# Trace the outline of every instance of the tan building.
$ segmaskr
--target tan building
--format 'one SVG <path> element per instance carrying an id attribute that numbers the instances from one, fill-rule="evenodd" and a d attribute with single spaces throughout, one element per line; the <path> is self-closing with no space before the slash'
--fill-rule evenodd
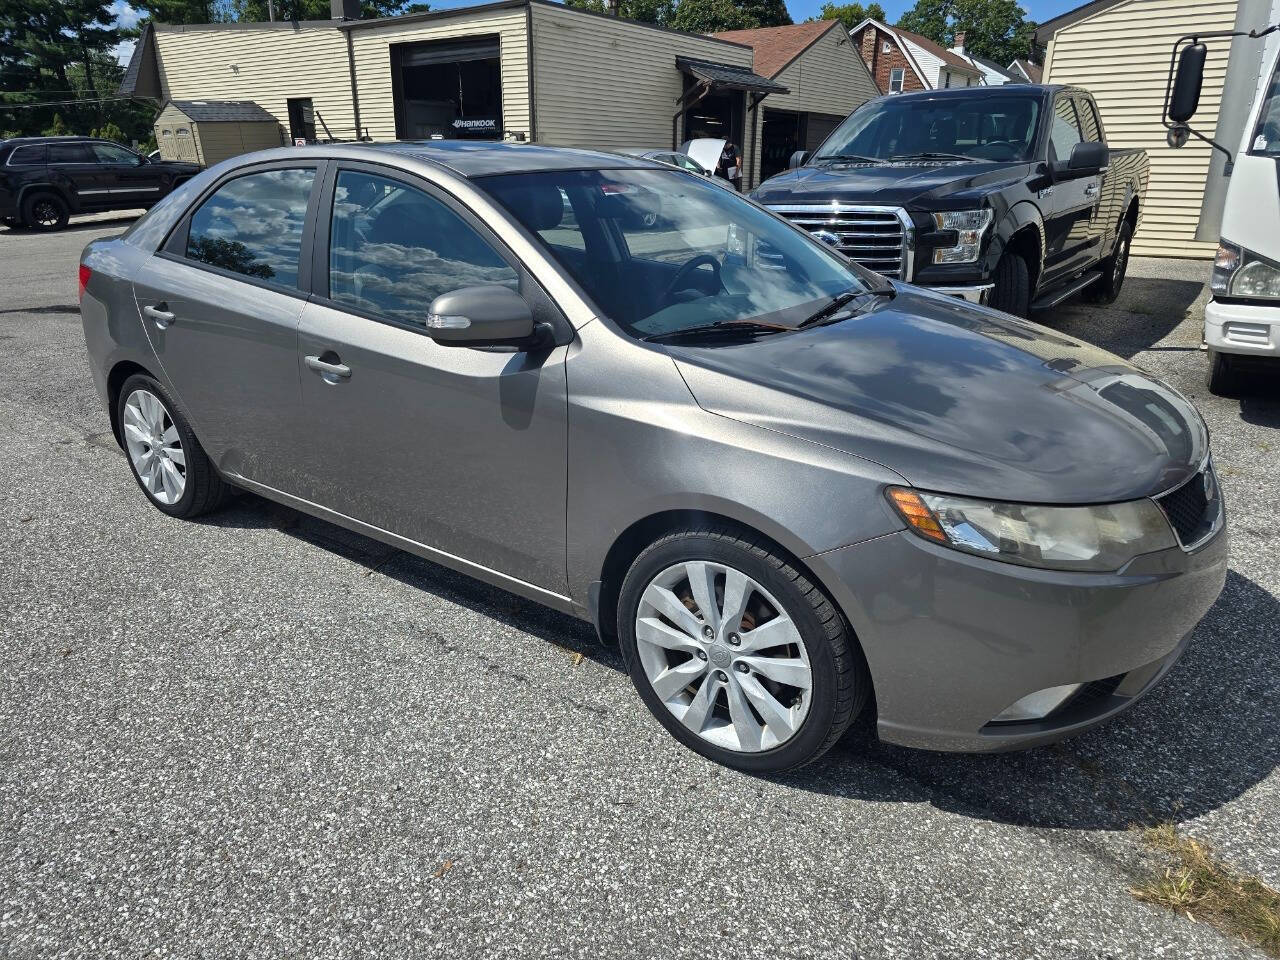
<path id="1" fill-rule="evenodd" d="M 1212 257 L 1216 249 L 1216 231 L 1210 231 L 1213 239 L 1196 239 L 1214 150 L 1196 139 L 1180 150 L 1170 149 L 1161 120 L 1172 48 L 1176 39 L 1190 33 L 1235 29 L 1238 0 L 1094 0 L 1038 27 L 1036 42 L 1048 45 L 1043 82 L 1079 85 L 1090 91 L 1097 100 L 1111 146 L 1145 148 L 1150 158 L 1150 181 L 1142 224 L 1133 242 L 1133 253 L 1155 256 Z M 1212 42 L 1195 126 L 1214 134 L 1228 65 L 1228 41 Z"/>
<path id="2" fill-rule="evenodd" d="M 279 146 L 283 143 L 280 125 L 273 116 L 254 102 L 186 101 L 169 101 L 161 111 L 154 124 L 155 137 L 162 159 L 192 162 L 207 166 L 246 152 Z"/>
<path id="3" fill-rule="evenodd" d="M 818 32 L 786 71 L 786 82 L 755 71 L 753 46 L 730 39 L 683 33 L 570 8 L 545 0 L 501 0 L 473 7 L 371 20 L 345 19 L 305 22 L 149 26 L 143 31 L 126 74 L 123 93 L 165 101 L 252 101 L 276 119 L 285 140 L 501 138 L 604 149 L 630 147 L 671 148 L 695 130 L 731 139 L 744 150 L 747 187 L 759 181 L 761 142 L 760 104 L 772 97 L 789 96 L 788 109 L 840 116 L 873 94 L 865 69 L 833 46 L 840 40 L 829 25 Z M 841 89 L 825 96 L 816 88 L 825 82 Z M 347 11 L 358 12 L 357 0 L 345 0 Z M 333 0 L 337 14 L 343 11 L 344 0 Z"/>

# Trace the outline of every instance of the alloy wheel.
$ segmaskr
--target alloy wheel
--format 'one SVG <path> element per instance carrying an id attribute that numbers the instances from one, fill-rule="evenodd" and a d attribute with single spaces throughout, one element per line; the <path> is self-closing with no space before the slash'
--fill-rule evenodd
<path id="1" fill-rule="evenodd" d="M 123 429 L 127 451 L 134 469 L 147 492 L 160 503 L 170 506 L 181 499 L 186 485 L 186 458 L 178 431 L 164 403 L 153 393 L 144 389 L 135 389 L 126 400 L 123 413 Z"/>
<path id="2" fill-rule="evenodd" d="M 1113 269 L 1113 287 L 1117 289 L 1120 287 L 1126 273 L 1130 242 L 1127 237 L 1122 237 L 1120 246 L 1116 253 Z"/>
<path id="3" fill-rule="evenodd" d="M 36 225 L 47 228 L 55 226 L 59 222 L 60 216 L 59 211 L 53 202 L 48 200 L 39 200 L 34 204 L 32 211 L 33 219 Z"/>
<path id="4" fill-rule="evenodd" d="M 655 576 L 640 596 L 635 625 L 638 656 L 650 686 L 669 711 L 699 738 L 724 749 L 752 753 L 773 749 L 788 741 L 799 731 L 809 711 L 813 677 L 807 652 L 798 630 L 785 608 L 765 589 L 741 571 L 722 563 L 697 560 L 673 565 Z"/>

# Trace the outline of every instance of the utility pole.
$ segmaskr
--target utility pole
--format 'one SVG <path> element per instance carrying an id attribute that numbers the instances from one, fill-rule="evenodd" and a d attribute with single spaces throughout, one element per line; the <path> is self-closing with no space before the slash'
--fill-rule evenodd
<path id="1" fill-rule="evenodd" d="M 267 4 L 269 17 L 269 21 L 274 23 L 275 19 L 275 15 L 274 0 L 267 0 Z"/>

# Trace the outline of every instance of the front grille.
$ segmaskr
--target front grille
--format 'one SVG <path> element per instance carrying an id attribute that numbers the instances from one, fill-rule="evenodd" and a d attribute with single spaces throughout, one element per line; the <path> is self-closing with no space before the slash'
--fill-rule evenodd
<path id="1" fill-rule="evenodd" d="M 1178 488 L 1155 499 L 1174 529 L 1181 544 L 1188 548 L 1196 545 L 1208 535 L 1215 526 L 1221 507 L 1221 502 L 1216 480 L 1211 467 L 1207 467 Z"/>
<path id="2" fill-rule="evenodd" d="M 896 208 L 828 204 L 824 205 L 775 205 L 770 208 L 813 234 L 825 233 L 833 235 L 837 240 L 832 245 L 850 259 L 884 276 L 909 281 L 910 249 L 909 220 L 904 212 Z"/>

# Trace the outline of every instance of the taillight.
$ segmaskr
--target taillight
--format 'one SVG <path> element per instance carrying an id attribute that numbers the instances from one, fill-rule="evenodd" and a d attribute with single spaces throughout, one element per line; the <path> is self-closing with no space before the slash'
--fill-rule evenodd
<path id="1" fill-rule="evenodd" d="M 84 264 L 80 264 L 78 278 L 78 299 L 82 302 L 87 286 L 92 274 L 91 268 Z"/>

